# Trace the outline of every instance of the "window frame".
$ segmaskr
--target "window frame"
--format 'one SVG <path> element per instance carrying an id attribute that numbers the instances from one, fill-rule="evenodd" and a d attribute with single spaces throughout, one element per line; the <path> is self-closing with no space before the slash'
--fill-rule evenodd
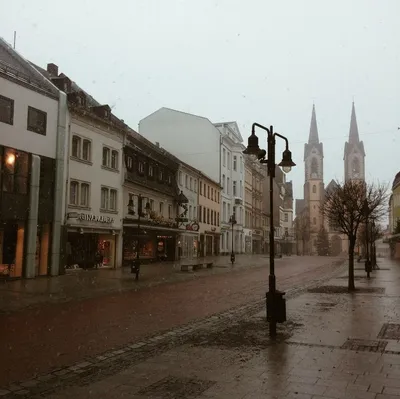
<path id="1" fill-rule="evenodd" d="M 8 121 L 0 119 L 0 122 L 10 125 L 13 125 L 14 119 L 14 99 L 13 99 L 0 95 L 0 100 L 2 100 L 10 102 L 10 120 Z"/>
<path id="2" fill-rule="evenodd" d="M 47 112 L 41 110 L 31 106 L 28 106 L 27 119 L 27 130 L 41 135 L 46 136 L 47 132 Z M 33 111 L 40 115 L 44 116 L 44 129 L 42 132 L 41 130 L 37 128 L 37 126 L 30 125 L 30 112 L 31 112 Z"/>
<path id="3" fill-rule="evenodd" d="M 90 209 L 91 193 L 91 183 L 87 181 L 82 181 L 78 179 L 72 178 L 71 177 L 69 184 L 68 203 L 68 207 L 71 207 L 85 209 Z M 76 203 L 72 203 L 71 200 L 71 189 L 73 184 L 77 183 L 77 192 L 76 196 L 77 198 Z M 85 206 L 85 204 L 81 204 L 82 200 L 82 194 L 83 190 L 82 188 L 83 186 L 88 187 L 87 196 L 87 202 Z"/>

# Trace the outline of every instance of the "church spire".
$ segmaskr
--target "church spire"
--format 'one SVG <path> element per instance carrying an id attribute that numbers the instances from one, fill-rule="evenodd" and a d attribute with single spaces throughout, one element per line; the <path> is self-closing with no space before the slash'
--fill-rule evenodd
<path id="1" fill-rule="evenodd" d="M 359 136 L 357 122 L 354 103 L 353 101 L 352 106 L 351 121 L 350 125 L 349 136 L 349 142 L 350 144 L 354 144 L 359 143 Z"/>
<path id="2" fill-rule="evenodd" d="M 318 131 L 316 117 L 315 108 L 315 104 L 313 104 L 312 115 L 310 127 L 309 137 L 308 144 L 318 144 L 319 142 Z"/>

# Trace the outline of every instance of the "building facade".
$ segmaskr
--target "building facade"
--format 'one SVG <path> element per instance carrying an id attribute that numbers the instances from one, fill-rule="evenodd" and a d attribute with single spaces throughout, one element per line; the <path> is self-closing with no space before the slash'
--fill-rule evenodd
<path id="1" fill-rule="evenodd" d="M 100 267 L 115 268 L 121 266 L 122 244 L 122 223 L 123 213 L 122 172 L 123 146 L 124 138 L 127 132 L 127 127 L 124 122 L 113 115 L 110 108 L 107 104 L 100 104 L 83 90 L 65 74 L 59 73 L 57 65 L 51 63 L 42 72 L 59 90 L 66 93 L 70 118 L 67 133 L 68 144 L 67 149 L 66 204 L 64 217 L 65 237 L 65 264 L 67 268 L 85 268 Z"/>
<path id="2" fill-rule="evenodd" d="M 182 233 L 181 227 L 187 223 L 188 200 L 178 188 L 177 177 L 179 165 L 175 158 L 158 146 L 152 143 L 134 131 L 130 131 L 124 147 L 125 173 L 124 187 L 123 226 L 123 266 L 130 266 L 138 253 L 142 262 L 167 261 L 173 261 L 179 258 L 178 243 Z M 139 205 L 140 197 L 142 202 L 142 213 Z"/>
<path id="3" fill-rule="evenodd" d="M 220 225 L 221 193 L 221 186 L 216 182 L 201 173 L 199 181 L 199 195 L 198 218 L 200 227 L 199 231 L 200 235 L 200 256 L 208 256 L 219 255 L 220 251 L 221 230 Z"/>
<path id="4" fill-rule="evenodd" d="M 43 275 L 56 275 L 60 273 L 60 256 L 61 222 L 64 197 L 64 149 L 66 145 L 65 127 L 67 123 L 67 108 L 65 95 L 49 82 L 25 59 L 15 51 L 0 38 L 0 264 L 0 278 L 32 278 Z"/>

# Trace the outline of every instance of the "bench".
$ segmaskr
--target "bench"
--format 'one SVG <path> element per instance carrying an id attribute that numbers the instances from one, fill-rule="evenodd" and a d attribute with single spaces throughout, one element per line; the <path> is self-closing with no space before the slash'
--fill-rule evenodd
<path id="1" fill-rule="evenodd" d="M 201 262 L 191 262 L 193 263 L 189 263 L 183 264 L 181 266 L 181 271 L 190 272 L 195 271 L 201 269 L 205 267 L 208 269 L 213 267 L 213 262 L 205 262 L 207 263 Z"/>

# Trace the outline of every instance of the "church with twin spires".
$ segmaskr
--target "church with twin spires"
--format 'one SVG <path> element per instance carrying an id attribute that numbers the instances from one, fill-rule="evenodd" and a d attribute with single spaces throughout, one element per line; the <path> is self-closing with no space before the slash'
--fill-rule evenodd
<path id="1" fill-rule="evenodd" d="M 325 193 L 335 187 L 336 183 L 333 179 L 326 187 L 324 183 L 324 167 L 323 163 L 324 157 L 323 143 L 319 139 L 315 107 L 313 104 L 308 143 L 305 144 L 304 151 L 305 180 L 304 187 L 304 199 L 296 199 L 296 214 L 295 229 L 297 245 L 297 254 L 302 255 L 317 255 L 317 241 L 318 233 L 323 226 L 327 230 L 330 242 L 331 252 L 333 256 L 338 255 L 339 253 L 348 251 L 348 242 L 346 237 L 332 230 L 323 218 L 320 212 L 320 208 L 325 196 Z M 344 144 L 344 180 L 365 180 L 365 154 L 363 142 L 359 140 L 359 135 L 355 110 L 354 101 L 352 107 L 348 141 Z"/>

